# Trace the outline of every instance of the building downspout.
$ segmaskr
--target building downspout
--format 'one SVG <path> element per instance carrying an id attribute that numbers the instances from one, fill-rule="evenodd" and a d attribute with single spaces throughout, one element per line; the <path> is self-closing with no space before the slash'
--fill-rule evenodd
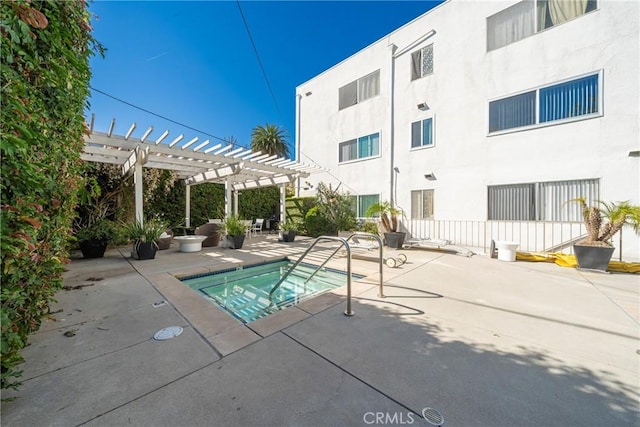
<path id="1" fill-rule="evenodd" d="M 395 108 L 395 95 L 394 91 L 395 73 L 395 59 L 436 34 L 436 30 L 432 29 L 399 51 L 397 51 L 397 46 L 391 42 L 388 46 L 390 53 L 390 60 L 389 105 L 389 116 L 390 122 L 389 127 L 390 133 L 389 137 L 390 155 L 390 195 L 389 199 L 392 207 L 396 207 L 395 193 L 397 176 L 395 173 L 395 147 L 394 130 Z"/>
<path id="2" fill-rule="evenodd" d="M 297 93 L 296 97 L 297 99 L 296 118 L 295 141 L 296 141 L 295 154 L 295 159 L 298 164 L 301 160 L 300 151 L 300 146 L 301 124 L 301 111 L 300 113 L 302 95 Z M 301 182 L 301 178 L 299 175 L 297 179 L 296 192 L 296 197 L 300 197 Z"/>
<path id="3" fill-rule="evenodd" d="M 390 195 L 389 199 L 392 207 L 395 207 L 394 191 L 395 181 L 396 177 L 394 173 L 394 154 L 395 150 L 394 145 L 394 91 L 395 69 L 395 52 L 398 47 L 392 43 L 388 45 L 390 54 L 389 59 L 390 63 L 389 92 L 389 139 L 390 161 L 389 175 L 390 177 Z"/>

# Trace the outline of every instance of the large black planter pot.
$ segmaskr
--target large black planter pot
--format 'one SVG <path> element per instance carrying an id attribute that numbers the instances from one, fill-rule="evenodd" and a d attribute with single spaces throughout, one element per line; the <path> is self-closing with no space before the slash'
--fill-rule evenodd
<path id="1" fill-rule="evenodd" d="M 133 258 L 140 260 L 154 259 L 156 255 L 157 249 L 155 242 L 138 242 L 134 244 L 134 249 L 132 253 Z"/>
<path id="2" fill-rule="evenodd" d="M 96 240 L 91 239 L 93 240 L 82 241 L 79 243 L 80 249 L 82 253 L 84 258 L 100 258 L 104 257 L 104 254 L 108 245 L 106 241 Z"/>
<path id="3" fill-rule="evenodd" d="M 293 242 L 295 239 L 296 235 L 296 231 L 292 230 L 288 231 L 282 231 L 282 241 L 285 242 Z"/>
<path id="4" fill-rule="evenodd" d="M 389 233 L 384 233 L 384 237 L 386 242 L 386 246 L 392 248 L 397 249 L 401 249 L 403 245 L 405 237 L 405 232 L 391 232 Z"/>
<path id="5" fill-rule="evenodd" d="M 615 248 L 611 247 L 585 246 L 586 245 L 574 245 L 574 252 L 579 268 L 584 269 L 599 270 L 605 272 L 607 269 Z"/>
<path id="6" fill-rule="evenodd" d="M 227 235 L 227 239 L 228 247 L 232 249 L 241 249 L 243 245 L 245 237 L 245 235 L 243 235 L 231 236 Z"/>

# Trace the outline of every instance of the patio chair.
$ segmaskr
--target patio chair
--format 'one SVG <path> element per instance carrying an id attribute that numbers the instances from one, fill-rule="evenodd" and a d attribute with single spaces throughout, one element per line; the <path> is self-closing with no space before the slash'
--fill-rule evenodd
<path id="1" fill-rule="evenodd" d="M 241 220 L 241 221 L 245 228 L 245 238 L 251 238 L 252 222 L 251 220 Z"/>
<path id="2" fill-rule="evenodd" d="M 218 246 L 220 241 L 220 231 L 221 227 L 220 224 L 209 223 L 205 223 L 195 229 L 195 235 L 208 236 L 202 243 L 202 247 L 209 247 Z"/>
<path id="3" fill-rule="evenodd" d="M 251 234 L 253 235 L 257 235 L 259 232 L 261 236 L 262 234 L 262 229 L 264 221 L 263 217 L 258 219 L 256 219 L 254 224 L 252 225 L 251 230 Z"/>

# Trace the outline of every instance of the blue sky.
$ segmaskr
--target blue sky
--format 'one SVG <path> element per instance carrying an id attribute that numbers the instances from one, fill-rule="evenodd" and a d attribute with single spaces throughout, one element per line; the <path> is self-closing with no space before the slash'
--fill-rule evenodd
<path id="1" fill-rule="evenodd" d="M 288 131 L 292 157 L 295 137 L 295 88 L 299 85 L 434 7 L 439 2 L 427 1 L 282 1 L 240 1 L 241 6 L 271 88 L 267 85 L 236 1 L 94 1 L 89 7 L 93 17 L 94 36 L 107 50 L 104 58 L 97 55 L 92 58 L 92 90 L 87 117 L 95 113 L 95 130 L 107 131 L 112 118 L 116 119 L 115 134 L 125 134 L 134 121 L 137 125 L 134 136 L 139 138 L 150 125 L 155 128 L 149 139 L 157 139 L 166 129 L 170 131 L 167 142 L 183 133 L 185 142 L 196 136 L 218 143 L 220 138 L 235 137 L 240 145 L 249 147 L 252 129 L 258 124 L 274 123 Z M 111 96 L 197 130 L 186 128 L 115 100 Z"/>

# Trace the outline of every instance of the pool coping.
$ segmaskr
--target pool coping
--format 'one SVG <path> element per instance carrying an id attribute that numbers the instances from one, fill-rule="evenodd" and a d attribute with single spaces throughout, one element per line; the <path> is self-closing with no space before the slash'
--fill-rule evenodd
<path id="1" fill-rule="evenodd" d="M 233 267 L 213 263 L 207 266 L 202 266 L 144 275 L 149 282 L 163 297 L 171 305 L 177 310 L 194 329 L 205 340 L 223 357 L 241 349 L 253 343 L 346 301 L 347 285 L 332 289 L 310 298 L 297 305 L 289 307 L 249 323 L 245 323 L 233 317 L 214 303 L 182 282 L 183 278 L 219 272 L 225 270 L 234 270 L 240 267 L 260 265 L 282 260 L 291 260 L 296 257 L 278 256 L 258 262 L 252 261 L 241 261 L 233 263 Z M 352 269 L 352 273 L 364 276 L 352 281 L 352 296 L 356 296 L 377 286 L 366 273 L 356 272 Z"/>

